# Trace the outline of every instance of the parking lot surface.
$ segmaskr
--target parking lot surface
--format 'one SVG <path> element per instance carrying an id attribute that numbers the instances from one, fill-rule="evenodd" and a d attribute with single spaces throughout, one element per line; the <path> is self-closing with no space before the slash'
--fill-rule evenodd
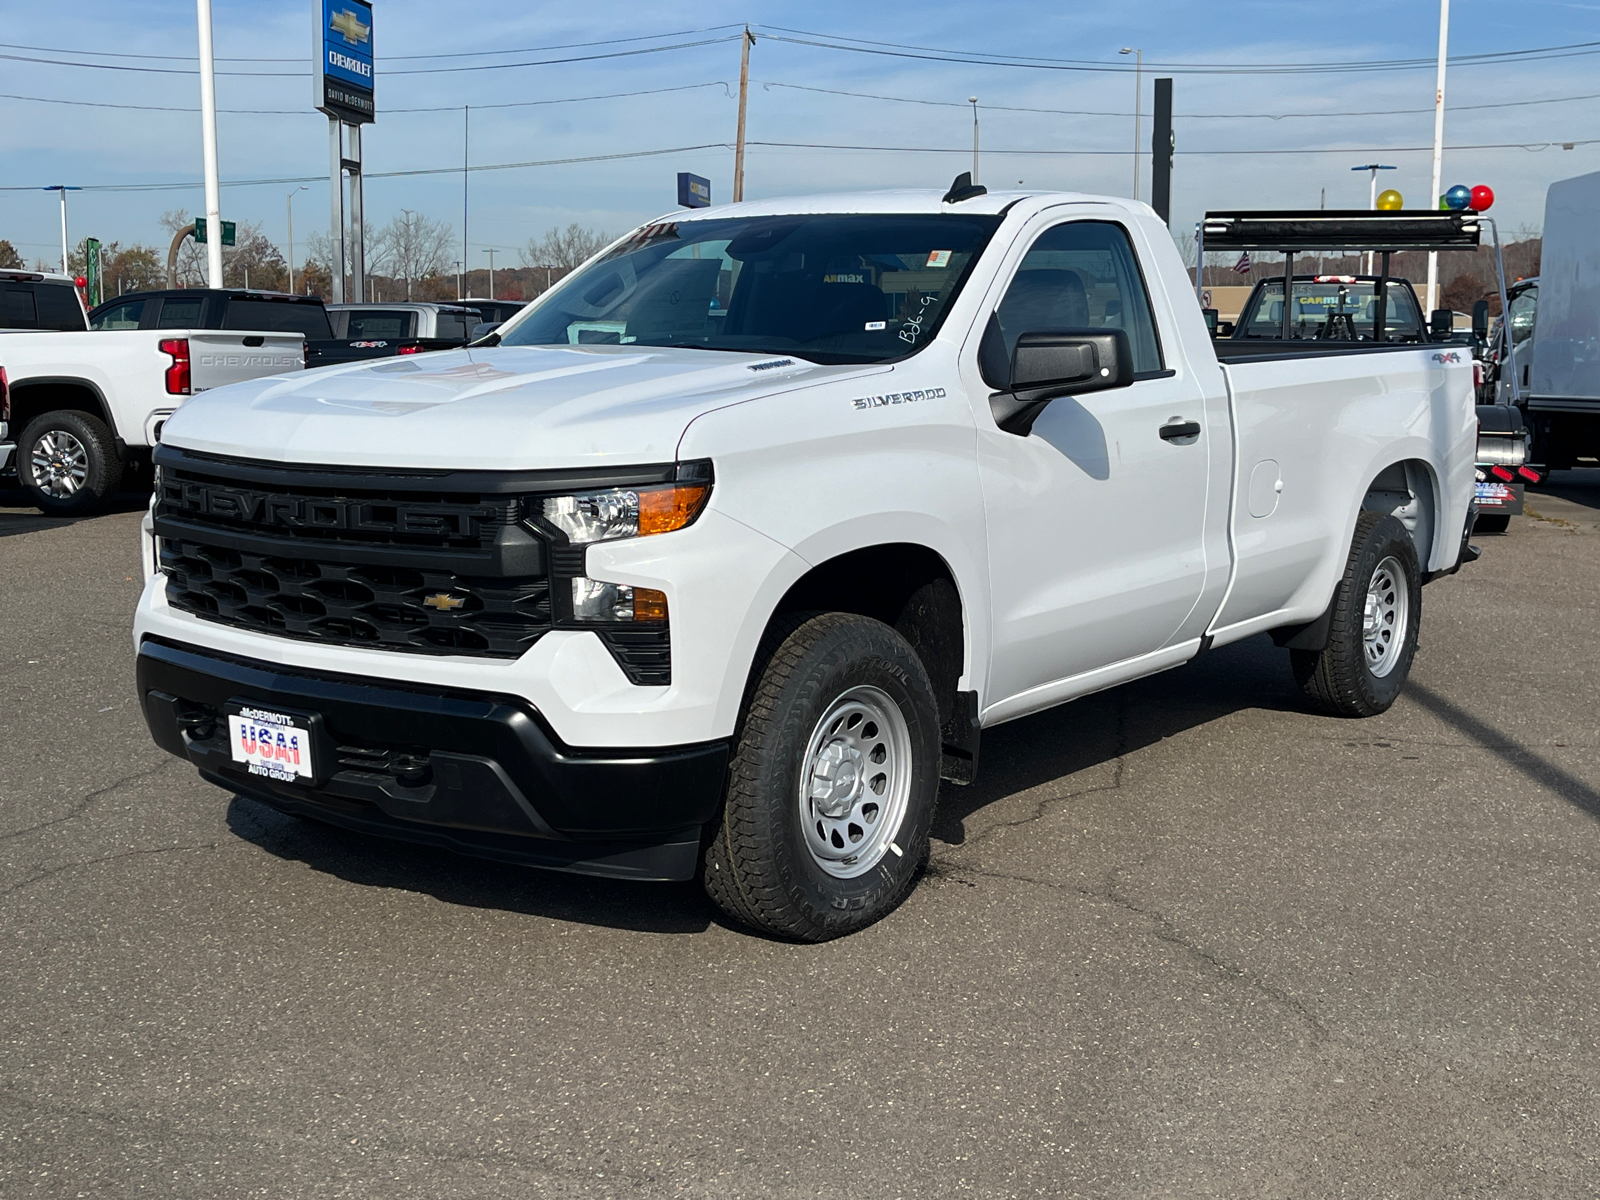
<path id="1" fill-rule="evenodd" d="M 1479 537 L 1483 560 L 1425 589 L 1420 653 L 1407 692 L 1387 715 L 1360 723 L 1310 714 L 1280 653 L 1263 637 L 1208 653 L 1185 668 L 986 732 L 979 783 L 943 791 L 930 872 L 899 912 L 858 936 L 819 946 L 780 945 L 726 926 L 695 886 L 617 884 L 480 862 L 292 820 L 212 787 L 151 744 L 134 700 L 130 612 L 138 592 L 137 499 L 95 520 L 49 521 L 0 496 L 0 1195 L 13 1196 L 697 1197 L 1156 1196 L 1593 1196 L 1600 1162 L 1600 471 L 1561 472 L 1507 535 Z"/>

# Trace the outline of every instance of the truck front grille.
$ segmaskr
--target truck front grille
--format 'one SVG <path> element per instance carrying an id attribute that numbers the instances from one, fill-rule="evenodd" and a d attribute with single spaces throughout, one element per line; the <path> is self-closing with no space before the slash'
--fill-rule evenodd
<path id="1" fill-rule="evenodd" d="M 251 553 L 204 541 L 161 539 L 161 566 L 167 577 L 167 599 L 176 608 L 220 623 L 326 643 L 443 654 L 517 658 L 551 627 L 549 584 L 544 576 L 497 578 L 467 577 L 443 569 L 339 563 L 318 555 L 315 542 L 293 547 L 294 556 Z"/>

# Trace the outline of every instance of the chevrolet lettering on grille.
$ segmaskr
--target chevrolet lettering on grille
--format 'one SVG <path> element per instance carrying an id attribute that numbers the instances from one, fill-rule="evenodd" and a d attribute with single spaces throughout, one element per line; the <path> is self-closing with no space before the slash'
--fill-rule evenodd
<path id="1" fill-rule="evenodd" d="M 181 482 L 180 510 L 259 526 L 396 533 L 449 537 L 478 537 L 485 523 L 493 524 L 496 513 L 491 508 L 465 508 L 454 505 L 431 506 L 424 503 L 403 503 L 301 496 L 216 485 L 187 479 Z"/>

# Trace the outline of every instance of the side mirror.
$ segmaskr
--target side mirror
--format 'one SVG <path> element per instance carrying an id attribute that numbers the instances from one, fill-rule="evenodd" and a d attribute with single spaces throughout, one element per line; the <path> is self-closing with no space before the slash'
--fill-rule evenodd
<path id="1" fill-rule="evenodd" d="M 1453 335 L 1454 312 L 1450 309 L 1434 309 L 1430 318 L 1430 333 L 1432 340 L 1449 340 Z"/>
<path id="2" fill-rule="evenodd" d="M 1132 347 L 1124 329 L 1063 329 L 1030 331 L 1019 336 L 1009 364 L 1004 361 L 1004 339 L 996 316 L 991 318 L 979 348 L 980 370 L 986 382 L 998 390 L 989 398 L 994 419 L 1001 429 L 1019 436 L 1027 436 L 1039 414 L 1056 397 L 1129 386 L 1133 381 Z"/>
<path id="3" fill-rule="evenodd" d="M 1202 308 L 1202 314 L 1209 333 L 1214 338 L 1218 336 L 1219 312 L 1216 308 Z"/>
<path id="4" fill-rule="evenodd" d="M 1472 331 L 1474 338 L 1481 342 L 1487 340 L 1489 334 L 1490 312 L 1489 302 L 1485 299 L 1480 299 L 1474 303 L 1472 314 Z"/>

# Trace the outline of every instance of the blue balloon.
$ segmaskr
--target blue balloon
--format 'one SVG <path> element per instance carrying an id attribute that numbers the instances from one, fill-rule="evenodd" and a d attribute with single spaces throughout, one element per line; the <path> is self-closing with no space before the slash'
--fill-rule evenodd
<path id="1" fill-rule="evenodd" d="M 1468 208 L 1471 202 L 1471 191 L 1467 186 L 1457 185 L 1448 189 L 1444 197 L 1446 205 L 1453 210 L 1462 210 Z"/>

